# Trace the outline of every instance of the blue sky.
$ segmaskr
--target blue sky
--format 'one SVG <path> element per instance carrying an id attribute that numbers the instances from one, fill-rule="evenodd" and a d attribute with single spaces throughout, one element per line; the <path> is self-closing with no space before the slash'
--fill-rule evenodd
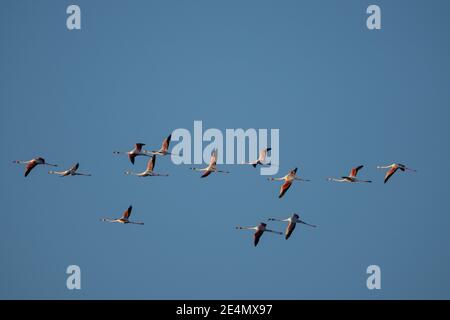
<path id="1" fill-rule="evenodd" d="M 66 30 L 66 8 L 73 1 L 3 1 L 0 22 L 0 122 L 2 222 L 0 226 L 0 298 L 71 299 L 335 299 L 450 298 L 450 206 L 448 201 L 449 153 L 450 50 L 448 1 L 203 1 L 76 1 L 82 12 L 82 31 Z M 193 120 L 202 120 L 204 128 L 280 128 L 280 175 L 297 165 L 302 175 L 313 182 L 294 185 L 282 200 L 277 199 L 279 185 L 268 182 L 252 168 L 234 165 L 224 166 L 231 175 L 212 175 L 204 180 L 185 166 L 176 166 L 167 158 L 157 159 L 156 170 L 170 173 L 170 177 L 141 179 L 123 175 L 124 170 L 133 168 L 126 158 L 112 155 L 114 149 L 128 149 L 136 142 L 146 142 L 150 148 L 159 147 L 163 138 L 175 128 L 193 129 Z M 256 249 L 252 244 L 251 233 L 233 229 L 237 225 L 255 225 L 266 217 L 286 217 L 297 211 L 305 221 L 318 225 L 316 229 L 300 226 L 289 240 L 266 233 Z M 39 155 L 66 168 L 79 161 L 80 170 L 93 173 L 92 177 L 59 178 L 46 174 L 48 168 L 38 168 L 25 180 L 22 168 L 10 162 L 16 159 L 30 159 Z M 365 185 L 332 184 L 324 178 L 346 174 L 352 166 L 365 164 L 362 175 L 376 182 Z M 382 182 L 383 174 L 375 166 L 396 161 L 420 170 L 417 174 L 397 174 L 386 186 Z M 146 221 L 144 227 L 101 223 L 99 217 L 119 215 L 132 203 L 134 219 Z M 382 31 L 369 31 L 366 27 L 366 7 L 377 3 L 382 9 Z M 367 290 L 365 269 L 373 263 L 382 267 L 382 290 Z M 65 269 L 72 264 L 81 266 L 82 290 L 67 290 Z M 139 158 L 133 170 L 144 169 L 146 160 Z M 284 224 L 272 223 L 270 227 L 283 231 Z"/>

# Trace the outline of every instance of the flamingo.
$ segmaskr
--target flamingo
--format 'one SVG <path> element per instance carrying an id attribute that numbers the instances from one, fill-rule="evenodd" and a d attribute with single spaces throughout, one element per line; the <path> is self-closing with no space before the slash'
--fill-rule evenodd
<path id="1" fill-rule="evenodd" d="M 79 163 L 77 163 L 70 168 L 70 169 L 63 171 L 50 171 L 47 173 L 51 174 L 55 174 L 61 176 L 59 177 L 72 176 L 77 176 L 75 175 L 84 176 L 91 176 L 91 174 L 79 173 L 75 171 L 77 171 L 79 167 Z"/>
<path id="2" fill-rule="evenodd" d="M 171 139 L 171 133 L 168 137 L 163 140 L 161 148 L 159 150 L 147 151 L 146 152 L 151 154 L 154 155 L 161 155 L 159 156 L 171 155 L 171 154 L 168 150 Z"/>
<path id="3" fill-rule="evenodd" d="M 24 176 L 27 177 L 32 170 L 38 165 L 44 165 L 56 167 L 58 166 L 55 164 L 51 164 L 46 162 L 44 158 L 40 157 L 38 157 L 28 161 L 17 160 L 13 161 L 13 163 L 22 164 L 26 164 L 26 170 Z"/>
<path id="4" fill-rule="evenodd" d="M 299 178 L 301 177 L 296 176 L 297 171 L 297 167 L 292 170 L 285 176 L 280 178 L 268 178 L 269 181 L 285 181 L 283 185 L 281 186 L 279 194 L 279 198 L 282 198 L 287 191 L 291 186 L 294 180 L 303 181 L 309 182 L 310 180 Z"/>
<path id="5" fill-rule="evenodd" d="M 204 178 L 211 174 L 212 172 L 221 173 L 230 173 L 227 171 L 218 170 L 216 166 L 217 162 L 217 149 L 213 149 L 211 153 L 211 157 L 209 165 L 205 168 L 189 168 L 192 170 L 197 171 L 204 172 L 201 176 L 201 178 Z"/>
<path id="6" fill-rule="evenodd" d="M 285 239 L 288 240 L 295 228 L 297 223 L 299 223 L 310 226 L 315 228 L 317 226 L 315 225 L 309 224 L 301 220 L 298 214 L 294 213 L 292 216 L 286 219 L 269 218 L 268 221 L 273 221 L 288 222 L 288 225 L 285 232 Z"/>
<path id="7" fill-rule="evenodd" d="M 337 178 L 327 178 L 328 181 L 343 182 L 354 183 L 363 182 L 367 183 L 371 183 L 373 181 L 367 180 L 361 180 L 356 178 L 357 175 L 359 171 L 360 170 L 365 166 L 361 165 L 357 167 L 351 169 L 349 176 L 344 176 L 339 179 Z"/>
<path id="8" fill-rule="evenodd" d="M 114 154 L 127 154 L 132 164 L 136 163 L 135 162 L 135 158 L 138 156 L 149 156 L 145 150 L 142 150 L 142 147 L 146 145 L 143 143 L 136 143 L 134 148 L 130 151 L 126 152 L 118 151 L 113 151 Z"/>
<path id="9" fill-rule="evenodd" d="M 254 246 L 256 247 L 258 244 L 261 237 L 265 231 L 281 235 L 284 233 L 272 230 L 266 228 L 267 224 L 262 222 L 257 226 L 253 227 L 245 227 L 237 226 L 236 229 L 241 230 L 255 230 L 254 237 Z"/>
<path id="10" fill-rule="evenodd" d="M 125 174 L 129 175 L 133 175 L 141 177 L 154 176 L 168 176 L 168 174 L 162 174 L 154 173 L 153 171 L 155 164 L 156 159 L 156 155 L 153 155 L 149 160 L 147 164 L 147 167 L 145 171 L 140 173 L 135 173 L 131 171 L 126 171 Z"/>
<path id="11" fill-rule="evenodd" d="M 385 176 L 384 179 L 384 183 L 387 183 L 391 176 L 399 170 L 405 172 L 406 170 L 414 172 L 417 172 L 417 170 L 411 169 L 402 164 L 396 163 L 392 163 L 394 164 L 383 166 L 377 166 L 378 169 L 389 169 L 387 168 L 391 169 L 387 171 Z"/>
<path id="12" fill-rule="evenodd" d="M 120 218 L 116 219 L 106 218 L 102 218 L 101 221 L 106 222 L 116 223 L 127 224 L 133 224 L 144 225 L 144 223 L 142 222 L 138 222 L 130 221 L 129 218 L 131 214 L 132 208 L 131 204 L 129 207 L 123 214 Z"/>
<path id="13" fill-rule="evenodd" d="M 246 162 L 242 163 L 245 164 L 252 165 L 255 169 L 257 166 L 258 165 L 269 165 L 272 163 L 265 163 L 265 160 L 268 152 L 271 151 L 271 148 L 265 148 L 260 150 L 259 157 L 256 161 L 245 163 Z"/>

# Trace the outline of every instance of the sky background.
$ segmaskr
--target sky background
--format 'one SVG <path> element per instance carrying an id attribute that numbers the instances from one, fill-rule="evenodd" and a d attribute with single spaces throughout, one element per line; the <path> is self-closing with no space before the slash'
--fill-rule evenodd
<path id="1" fill-rule="evenodd" d="M 7 1 L 2 1 L 0 16 L 0 183 L 2 215 L 0 226 L 0 299 L 415 299 L 450 299 L 450 206 L 449 201 L 450 37 L 450 1 L 294 1 L 239 0 L 151 1 Z M 170 177 L 141 179 L 123 175 L 125 169 L 144 170 L 147 159 L 137 158 L 134 168 L 125 156 L 113 156 L 112 150 L 129 150 L 135 142 L 145 142 L 150 149 L 159 148 L 163 138 L 178 127 L 193 130 L 193 120 L 203 120 L 203 128 L 280 128 L 280 176 L 296 165 L 301 175 L 313 182 L 294 184 L 282 200 L 277 199 L 279 184 L 269 182 L 251 167 L 224 164 L 223 168 L 233 173 L 201 179 L 185 165 L 175 166 L 168 157 L 156 160 L 156 171 L 170 173 Z M 251 231 L 235 231 L 235 225 L 255 225 L 267 217 L 285 218 L 297 211 L 305 221 L 319 226 L 315 229 L 299 225 L 289 240 L 273 234 L 264 234 L 257 248 L 253 247 Z M 65 168 L 79 161 L 81 170 L 94 176 L 60 178 L 47 174 L 48 168 L 39 166 L 25 180 L 23 167 L 12 163 L 16 159 L 26 160 L 40 156 Z M 351 167 L 364 164 L 361 176 L 375 181 L 371 184 L 341 184 L 325 182 L 325 177 L 346 175 Z M 396 174 L 385 186 L 378 166 L 398 161 L 418 170 L 418 174 Z M 132 218 L 146 222 L 144 226 L 100 223 L 101 216 L 119 216 L 132 203 Z M 82 31 L 66 30 L 66 7 L 75 2 L 82 10 Z M 382 30 L 372 32 L 366 28 L 366 7 L 377 3 L 382 9 Z M 366 289 L 366 268 L 373 263 L 382 267 L 381 291 Z M 66 289 L 66 267 L 72 264 L 81 266 L 81 290 Z M 285 223 L 269 223 L 270 227 L 284 232 Z"/>

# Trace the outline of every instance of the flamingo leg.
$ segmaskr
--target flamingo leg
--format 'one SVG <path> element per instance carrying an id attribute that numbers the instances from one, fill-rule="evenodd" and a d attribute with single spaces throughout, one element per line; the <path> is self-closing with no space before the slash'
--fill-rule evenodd
<path id="1" fill-rule="evenodd" d="M 129 221 L 127 222 L 131 224 L 144 225 L 144 222 L 140 222 Z"/>
<path id="2" fill-rule="evenodd" d="M 281 232 L 268 229 L 265 229 L 265 231 L 277 234 L 281 235 L 284 233 Z"/>
<path id="3" fill-rule="evenodd" d="M 309 224 L 301 220 L 298 221 L 298 222 L 305 225 L 312 227 L 314 227 L 314 228 L 318 226 L 310 224 Z"/>
<path id="4" fill-rule="evenodd" d="M 301 178 L 297 177 L 295 177 L 294 180 L 301 181 L 310 182 L 311 180 Z"/>
<path id="5" fill-rule="evenodd" d="M 285 219 L 269 218 L 268 217 L 268 221 L 274 221 L 285 222 L 289 222 L 290 220 L 290 218 Z"/>
<path id="6" fill-rule="evenodd" d="M 237 226 L 236 229 L 241 230 L 257 230 L 257 228 L 255 227 L 245 227 Z"/>

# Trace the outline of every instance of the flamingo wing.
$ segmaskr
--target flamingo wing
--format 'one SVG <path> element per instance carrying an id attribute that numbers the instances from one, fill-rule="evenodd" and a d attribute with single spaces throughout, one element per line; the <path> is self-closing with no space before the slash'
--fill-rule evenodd
<path id="1" fill-rule="evenodd" d="M 147 167 L 147 171 L 153 171 L 155 164 L 156 159 L 156 155 L 153 155 L 149 161 L 148 160 Z"/>
<path id="2" fill-rule="evenodd" d="M 387 172 L 384 179 L 384 183 L 387 183 L 388 181 L 391 177 L 399 168 L 400 167 L 395 166 L 393 167 L 388 171 Z"/>
<path id="3" fill-rule="evenodd" d="M 282 198 L 287 191 L 291 186 L 292 185 L 292 181 L 286 181 L 281 187 L 280 189 L 279 198 Z"/>
<path id="4" fill-rule="evenodd" d="M 261 237 L 264 232 L 263 230 L 257 230 L 254 234 L 254 246 L 256 247 L 258 244 Z"/>
<path id="5" fill-rule="evenodd" d="M 131 214 L 132 208 L 131 204 L 128 209 L 123 213 L 122 218 L 125 219 L 129 219 L 129 218 Z"/>
<path id="6" fill-rule="evenodd" d="M 293 177 L 294 176 L 296 175 L 298 168 L 297 167 L 295 168 L 289 172 L 289 176 Z"/>
<path id="7" fill-rule="evenodd" d="M 29 163 L 26 166 L 26 170 L 24 176 L 27 177 L 32 170 L 37 166 L 37 162 L 35 161 L 33 161 Z"/>
<path id="8" fill-rule="evenodd" d="M 76 163 L 76 164 L 72 166 L 69 170 L 69 171 L 76 172 L 74 171 L 78 170 L 79 166 L 79 163 Z"/>
<path id="9" fill-rule="evenodd" d="M 286 229 L 285 234 L 285 238 L 286 240 L 289 239 L 289 238 L 294 230 L 296 226 L 296 223 L 294 222 L 289 222 L 289 223 Z"/>
<path id="10" fill-rule="evenodd" d="M 164 151 L 167 151 L 168 150 L 171 139 L 171 134 L 165 139 L 163 140 L 165 141 L 163 141 L 161 149 Z"/>
<path id="11" fill-rule="evenodd" d="M 128 154 L 129 159 L 132 164 L 134 165 L 135 161 L 136 154 L 135 154 L 131 153 L 133 154 Z"/>
<path id="12" fill-rule="evenodd" d="M 264 161 L 267 155 L 267 152 L 271 150 L 271 148 L 265 148 L 260 151 L 259 159 L 260 161 Z"/>
<path id="13" fill-rule="evenodd" d="M 365 166 L 361 165 L 360 166 L 353 168 L 352 168 L 349 176 L 352 177 L 356 177 L 359 170 L 363 168 Z"/>
<path id="14" fill-rule="evenodd" d="M 210 175 L 212 171 L 207 170 L 207 171 L 204 172 L 201 176 L 201 178 L 204 178 Z"/>
<path id="15" fill-rule="evenodd" d="M 143 143 L 137 143 L 136 142 L 135 147 L 136 152 L 141 152 L 142 148 L 145 144 Z"/>
<path id="16" fill-rule="evenodd" d="M 209 166 L 215 166 L 217 162 L 217 151 L 215 148 L 211 153 L 211 157 Z"/>

